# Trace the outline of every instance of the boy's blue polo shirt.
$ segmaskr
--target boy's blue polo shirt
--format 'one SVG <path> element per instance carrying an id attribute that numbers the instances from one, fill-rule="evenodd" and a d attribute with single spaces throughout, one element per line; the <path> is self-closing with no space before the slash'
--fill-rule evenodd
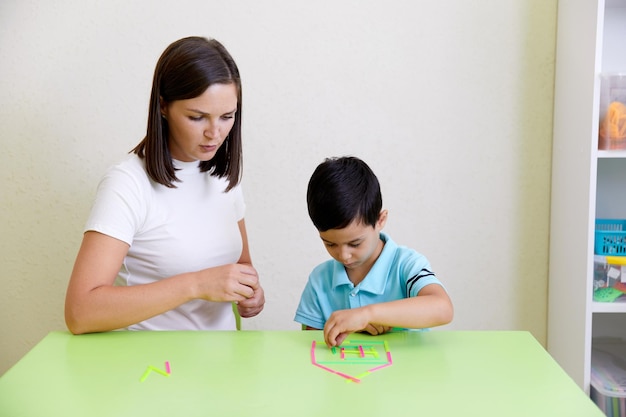
<path id="1" fill-rule="evenodd" d="M 349 279 L 342 263 L 332 259 L 327 261 L 314 268 L 304 289 L 294 320 L 304 325 L 319 329 L 323 329 L 325 323 L 333 311 L 337 310 L 361 307 L 371 304 L 396 300 L 416 296 L 423 287 L 430 284 L 442 285 L 432 271 L 428 260 L 422 255 L 410 248 L 398 245 L 386 234 L 380 232 L 380 237 L 385 243 L 382 252 L 364 279 L 355 287 Z"/>

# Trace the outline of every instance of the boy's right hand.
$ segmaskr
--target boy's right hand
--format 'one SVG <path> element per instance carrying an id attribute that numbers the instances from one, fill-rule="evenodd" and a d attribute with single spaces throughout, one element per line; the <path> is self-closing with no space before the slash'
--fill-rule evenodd
<path id="1" fill-rule="evenodd" d="M 324 336 L 325 342 L 329 347 L 338 346 L 342 343 L 349 334 L 353 332 L 366 332 L 373 335 L 377 335 L 385 333 L 389 331 L 391 327 L 375 324 L 370 322 L 367 306 L 361 308 L 338 310 L 333 312 L 325 324 L 324 329 Z"/>

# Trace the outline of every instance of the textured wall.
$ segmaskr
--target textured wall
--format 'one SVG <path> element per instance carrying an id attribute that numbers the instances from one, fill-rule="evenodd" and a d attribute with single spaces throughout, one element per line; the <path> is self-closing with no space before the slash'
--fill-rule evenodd
<path id="1" fill-rule="evenodd" d="M 310 268 L 328 257 L 306 215 L 304 196 L 309 174 L 325 156 L 352 154 L 366 159 L 382 182 L 384 205 L 391 213 L 386 230 L 398 243 L 414 247 L 427 255 L 455 301 L 456 321 L 443 329 L 525 329 L 545 342 L 552 107 L 556 0 L 346 1 L 293 2 L 288 0 L 227 2 L 184 0 L 175 3 L 113 0 L 107 2 L 7 0 L 0 3 L 0 232 L 0 282 L 0 375 L 51 330 L 64 329 L 63 308 L 65 289 L 97 182 L 107 166 L 119 160 L 139 141 L 145 130 L 149 90 L 154 66 L 162 50 L 175 39 L 196 34 L 220 39 L 238 61 L 244 82 L 245 190 L 248 205 L 247 222 L 253 258 L 266 288 L 267 305 L 263 315 L 243 322 L 246 329 L 297 329 L 293 314 Z"/>

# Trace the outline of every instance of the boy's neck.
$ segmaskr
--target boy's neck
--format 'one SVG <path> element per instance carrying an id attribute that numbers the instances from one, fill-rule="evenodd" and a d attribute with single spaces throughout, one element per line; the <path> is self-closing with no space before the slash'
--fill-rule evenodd
<path id="1" fill-rule="evenodd" d="M 363 264 L 361 267 L 354 269 L 346 269 L 346 272 L 349 279 L 355 287 L 361 283 L 366 277 L 379 257 L 382 252 L 385 242 L 380 237 L 379 239 L 377 249 L 367 264 Z"/>

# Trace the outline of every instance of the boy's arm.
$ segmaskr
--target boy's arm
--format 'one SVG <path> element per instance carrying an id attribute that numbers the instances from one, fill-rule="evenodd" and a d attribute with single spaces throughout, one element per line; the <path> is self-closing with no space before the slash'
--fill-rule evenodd
<path id="1" fill-rule="evenodd" d="M 441 285 L 435 284 L 429 284 L 420 290 L 418 296 L 388 302 L 373 304 L 358 308 L 334 311 L 324 326 L 324 336 L 327 346 L 338 346 L 350 332 L 365 330 L 371 333 L 375 334 L 382 333 L 381 329 L 393 327 L 412 328 L 425 328 L 439 326 L 449 323 L 453 316 L 453 308 L 452 303 L 447 293 Z"/>

